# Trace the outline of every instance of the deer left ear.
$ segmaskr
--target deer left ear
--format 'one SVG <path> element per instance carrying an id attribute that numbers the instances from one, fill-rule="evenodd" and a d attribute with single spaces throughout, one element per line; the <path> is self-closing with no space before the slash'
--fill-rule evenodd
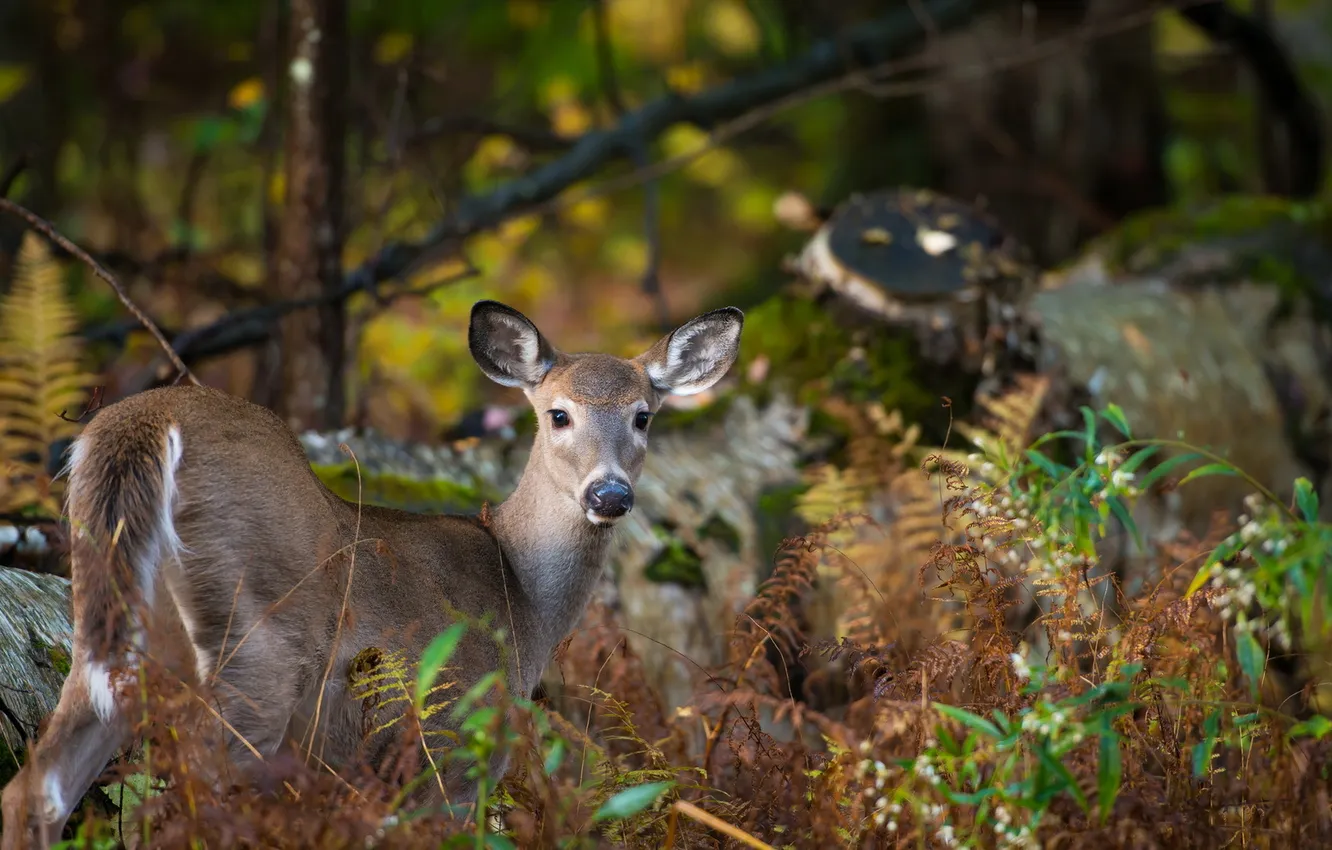
<path id="1" fill-rule="evenodd" d="M 650 350 L 636 359 L 643 364 L 654 387 L 663 394 L 688 395 L 699 393 L 713 386 L 730 368 L 737 358 L 744 316 L 741 310 L 727 306 L 696 317 L 657 342 Z"/>
<path id="2" fill-rule="evenodd" d="M 469 325 L 469 348 L 478 365 L 487 376 L 501 385 L 531 390 L 539 385 L 556 361 L 558 353 L 528 318 L 516 310 L 500 303 L 486 300 L 477 302 L 473 307 Z"/>

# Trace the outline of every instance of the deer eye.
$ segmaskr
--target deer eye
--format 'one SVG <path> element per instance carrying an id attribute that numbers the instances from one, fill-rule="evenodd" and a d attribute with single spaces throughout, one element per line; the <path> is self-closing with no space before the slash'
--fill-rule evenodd
<path id="1" fill-rule="evenodd" d="M 548 411 L 552 424 L 555 429 L 563 429 L 569 426 L 571 422 L 569 415 L 565 411 L 556 409 Z"/>
<path id="2" fill-rule="evenodd" d="M 647 411 L 639 411 L 635 417 L 634 424 L 637 429 L 644 432 L 646 430 L 651 419 L 651 414 Z"/>

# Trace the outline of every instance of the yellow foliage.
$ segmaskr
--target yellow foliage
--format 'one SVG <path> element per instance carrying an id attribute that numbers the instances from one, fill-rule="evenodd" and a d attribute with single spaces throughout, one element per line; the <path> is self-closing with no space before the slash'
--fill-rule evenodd
<path id="1" fill-rule="evenodd" d="M 275 169 L 271 177 L 268 187 L 268 192 L 269 202 L 276 206 L 280 206 L 284 203 L 286 190 L 285 174 L 282 169 Z"/>
<path id="2" fill-rule="evenodd" d="M 604 196 L 595 196 L 582 199 L 561 210 L 560 217 L 569 224 L 591 230 L 600 229 L 605 225 L 610 213 L 610 201 Z"/>
<path id="3" fill-rule="evenodd" d="M 407 32 L 388 32 L 379 37 L 374 46 L 374 60 L 380 65 L 391 65 L 399 63 L 409 55 L 414 45 L 414 34 Z"/>
<path id="4" fill-rule="evenodd" d="M 0 104 L 9 100 L 26 85 L 30 72 L 26 66 L 10 63 L 0 63 Z"/>
<path id="5" fill-rule="evenodd" d="M 260 101 L 265 95 L 264 83 L 260 77 L 256 76 L 242 81 L 233 87 L 228 94 L 228 106 L 237 110 L 242 110 Z"/>
<path id="6" fill-rule="evenodd" d="M 686 29 L 686 15 L 690 4 L 684 0 L 608 0 L 608 21 L 610 31 L 616 34 L 616 39 L 632 47 L 634 53 L 656 62 L 667 62 L 678 57 L 683 53 Z"/>
<path id="7" fill-rule="evenodd" d="M 740 0 L 712 0 L 707 7 L 704 20 L 705 30 L 709 38 L 722 52 L 732 56 L 746 56 L 755 52 L 760 42 L 760 33 L 759 28 L 752 15 Z"/>
<path id="8" fill-rule="evenodd" d="M 697 60 L 674 65 L 667 69 L 666 78 L 668 85 L 675 91 L 686 94 L 694 93 L 702 89 L 706 78 L 706 71 L 703 63 Z"/>
<path id="9" fill-rule="evenodd" d="M 243 286 L 250 287 L 258 286 L 264 281 L 266 273 L 262 259 L 254 254 L 241 251 L 233 251 L 222 255 L 216 261 L 217 270 L 230 279 Z M 354 267 L 353 263 L 347 267 Z"/>
<path id="10" fill-rule="evenodd" d="M 762 233 L 772 230 L 776 223 L 773 212 L 778 193 L 776 187 L 760 182 L 745 181 L 729 198 L 730 217 L 740 226 L 753 233 Z"/>
<path id="11" fill-rule="evenodd" d="M 645 240 L 639 235 L 625 234 L 614 237 L 605 244 L 606 257 L 613 269 L 620 275 L 639 275 L 645 270 L 648 260 L 648 247 Z"/>
<path id="12" fill-rule="evenodd" d="M 522 29 L 532 29 L 539 25 L 542 21 L 544 10 L 539 0 L 509 0 L 507 7 L 509 21 L 516 27 Z"/>
<path id="13" fill-rule="evenodd" d="M 472 155 L 464 166 L 464 174 L 470 181 L 479 183 L 499 170 L 516 164 L 518 149 L 512 138 L 506 135 L 497 134 L 484 137 L 478 144 Z"/>
<path id="14" fill-rule="evenodd" d="M 0 458 L 6 462 L 4 487 L 0 487 L 0 510 L 13 511 L 34 507 L 51 516 L 59 516 L 60 504 L 47 472 L 51 445 L 57 440 L 74 436 L 79 430 L 78 423 L 61 418 L 62 411 L 72 419 L 84 412 L 86 391 L 95 379 L 80 369 L 81 347 L 74 310 L 63 290 L 61 272 L 41 238 L 27 232 L 18 254 L 12 288 L 0 305 Z"/>
<path id="15" fill-rule="evenodd" d="M 662 137 L 662 149 L 671 157 L 695 155 L 702 151 L 707 151 L 693 159 L 683 168 L 683 173 L 691 179 L 708 186 L 719 187 L 731 182 L 744 172 L 744 162 L 732 151 L 722 148 L 707 149 L 713 145 L 709 134 L 692 125 L 681 123 L 672 126 Z"/>

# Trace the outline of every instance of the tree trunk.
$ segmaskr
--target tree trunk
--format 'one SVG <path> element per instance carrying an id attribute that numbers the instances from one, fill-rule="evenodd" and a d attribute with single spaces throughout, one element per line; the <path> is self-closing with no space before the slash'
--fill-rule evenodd
<path id="1" fill-rule="evenodd" d="M 282 299 L 316 299 L 340 289 L 342 277 L 344 141 L 347 47 L 345 0 L 293 0 L 291 6 L 288 122 L 286 148 L 286 200 L 275 262 L 275 297 Z M 279 328 L 282 342 L 281 394 L 277 400 L 278 411 L 294 429 L 334 428 L 342 423 L 344 402 L 345 320 L 341 301 L 331 299 L 316 311 L 295 311 L 283 319 Z"/>

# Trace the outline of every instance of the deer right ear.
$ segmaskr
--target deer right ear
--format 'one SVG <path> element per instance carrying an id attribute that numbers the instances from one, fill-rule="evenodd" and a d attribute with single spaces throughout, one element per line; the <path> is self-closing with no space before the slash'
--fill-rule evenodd
<path id="1" fill-rule="evenodd" d="M 469 327 L 469 346 L 473 357 L 483 372 L 494 381 L 504 386 L 519 387 L 529 391 L 539 385 L 556 361 L 557 353 L 531 321 L 518 311 L 495 301 L 480 301 L 473 306 Z"/>

